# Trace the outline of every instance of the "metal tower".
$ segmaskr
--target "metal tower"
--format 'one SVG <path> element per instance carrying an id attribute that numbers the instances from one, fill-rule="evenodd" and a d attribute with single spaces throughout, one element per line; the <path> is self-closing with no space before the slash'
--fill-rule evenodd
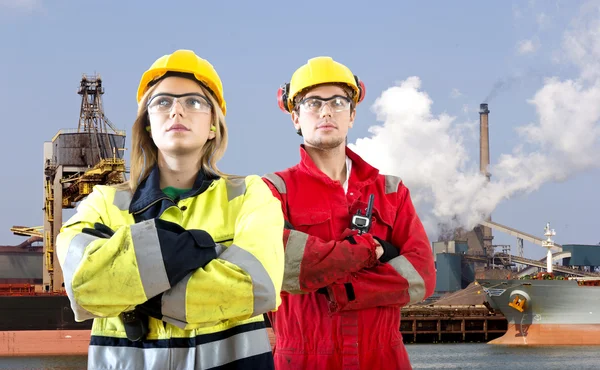
<path id="1" fill-rule="evenodd" d="M 51 141 L 44 143 L 44 224 L 43 228 L 44 246 L 43 290 L 47 292 L 64 292 L 63 275 L 55 251 L 56 238 L 62 225 L 62 210 L 75 207 L 76 203 L 92 192 L 93 186 L 101 184 L 116 184 L 124 182 L 125 164 L 123 157 L 126 132 L 117 130 L 104 114 L 102 99 L 104 92 L 101 78 L 97 75 L 93 76 L 83 75 L 78 92 L 81 97 L 81 105 L 78 130 L 68 129 L 60 130 Z"/>

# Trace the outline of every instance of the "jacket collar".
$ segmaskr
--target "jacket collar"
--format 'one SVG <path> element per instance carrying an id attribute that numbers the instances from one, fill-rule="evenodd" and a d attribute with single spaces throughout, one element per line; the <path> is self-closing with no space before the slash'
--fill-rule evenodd
<path id="1" fill-rule="evenodd" d="M 379 173 L 379 170 L 369 164 L 347 146 L 345 148 L 346 155 L 352 162 L 352 168 L 349 181 L 349 187 L 353 183 L 352 187 L 360 188 L 375 181 Z M 315 177 L 329 184 L 338 183 L 332 180 L 318 168 L 306 150 L 305 145 L 301 143 L 300 148 L 300 154 L 301 160 L 299 164 L 300 168 Z"/>
<path id="2" fill-rule="evenodd" d="M 157 165 L 155 165 L 148 176 L 138 187 L 133 196 L 129 209 L 129 213 L 136 213 L 146 208 L 161 199 L 169 199 L 160 187 L 160 173 Z M 203 192 L 209 187 L 211 183 L 219 178 L 217 175 L 207 174 L 202 170 L 200 170 L 194 183 L 191 189 L 181 195 L 180 199 L 183 199 L 195 196 Z"/>

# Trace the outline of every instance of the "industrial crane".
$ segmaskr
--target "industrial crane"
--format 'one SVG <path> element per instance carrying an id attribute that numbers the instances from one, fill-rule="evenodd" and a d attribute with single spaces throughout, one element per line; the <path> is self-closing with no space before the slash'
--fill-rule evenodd
<path id="1" fill-rule="evenodd" d="M 78 202 L 90 194 L 95 185 L 104 184 L 116 184 L 124 182 L 126 169 L 124 157 L 125 131 L 117 130 L 105 115 L 102 102 L 104 91 L 100 75 L 91 76 L 83 74 L 77 94 L 81 95 L 81 103 L 78 129 L 60 129 L 51 142 L 44 142 L 44 227 L 14 227 L 10 229 L 17 235 L 32 236 L 39 235 L 43 236 L 43 291 L 51 293 L 64 292 L 64 279 L 55 251 L 56 237 L 62 225 L 62 209 L 74 208 Z"/>

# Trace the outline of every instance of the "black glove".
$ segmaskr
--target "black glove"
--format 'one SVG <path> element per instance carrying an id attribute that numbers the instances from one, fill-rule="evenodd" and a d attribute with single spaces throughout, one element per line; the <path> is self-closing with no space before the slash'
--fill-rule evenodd
<path id="1" fill-rule="evenodd" d="M 191 272 L 203 267 L 208 263 L 217 257 L 216 244 L 211 236 L 205 230 L 193 229 L 187 230 L 177 224 L 159 219 L 154 219 L 163 260 L 167 275 L 171 286 L 175 285 L 182 279 Z"/>
<path id="2" fill-rule="evenodd" d="M 316 292 L 318 294 L 322 294 L 326 296 L 328 299 L 329 295 L 326 287 L 321 287 L 323 288 L 319 288 Z"/>
<path id="3" fill-rule="evenodd" d="M 193 271 L 204 266 L 217 257 L 216 244 L 211 236 L 205 230 L 193 229 L 187 230 L 178 224 L 156 218 L 154 220 L 160 245 L 163 261 L 169 282 L 172 287 Z M 133 312 L 140 317 L 151 317 L 162 320 L 163 316 L 162 311 L 162 292 L 147 301 L 137 306 Z M 139 326 L 134 320 L 133 323 Z"/>
<path id="4" fill-rule="evenodd" d="M 114 235 L 114 231 L 112 229 L 105 225 L 101 223 L 94 223 L 94 228 L 84 228 L 82 229 L 82 233 L 84 233 L 101 238 L 107 238 L 107 239 L 113 236 Z"/>
<path id="5" fill-rule="evenodd" d="M 161 293 L 156 296 L 152 298 L 140 305 L 136 306 L 136 311 L 140 312 L 148 316 L 153 317 L 157 319 L 162 320 L 163 315 L 162 314 L 162 299 L 163 293 Z"/>
<path id="6" fill-rule="evenodd" d="M 379 262 L 385 263 L 394 258 L 399 256 L 400 254 L 400 250 L 388 242 L 379 238 L 374 236 L 374 240 L 375 238 L 381 245 L 384 251 L 383 255 L 379 258 Z"/>

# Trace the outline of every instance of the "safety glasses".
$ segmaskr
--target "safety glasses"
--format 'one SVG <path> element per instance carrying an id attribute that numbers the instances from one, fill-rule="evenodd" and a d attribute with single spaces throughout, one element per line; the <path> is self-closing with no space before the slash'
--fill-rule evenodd
<path id="1" fill-rule="evenodd" d="M 176 103 L 179 102 L 185 111 L 191 113 L 211 113 L 212 109 L 212 105 L 208 99 L 199 93 L 188 93 L 179 95 L 166 93 L 160 93 L 149 99 L 147 105 L 148 112 L 151 114 L 156 113 L 169 113 Z"/>
<path id="2" fill-rule="evenodd" d="M 345 111 L 351 108 L 351 101 L 348 97 L 337 95 L 331 97 L 326 99 L 318 97 L 309 97 L 302 100 L 298 105 L 302 110 L 307 112 L 314 113 L 320 113 L 324 106 L 328 106 L 334 113 Z"/>

